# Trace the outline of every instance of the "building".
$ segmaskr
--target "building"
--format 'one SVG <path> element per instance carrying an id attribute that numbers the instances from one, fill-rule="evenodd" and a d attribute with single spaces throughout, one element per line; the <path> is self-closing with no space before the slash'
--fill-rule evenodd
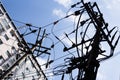
<path id="1" fill-rule="evenodd" d="M 4 8 L 1 2 L 0 4 L 0 80 L 30 80 L 47 80 L 47 79 L 40 66 L 36 60 L 36 59 L 33 55 L 31 50 L 27 45 L 24 39 L 20 37 L 20 35 L 11 19 L 10 18 L 8 14 Z"/>

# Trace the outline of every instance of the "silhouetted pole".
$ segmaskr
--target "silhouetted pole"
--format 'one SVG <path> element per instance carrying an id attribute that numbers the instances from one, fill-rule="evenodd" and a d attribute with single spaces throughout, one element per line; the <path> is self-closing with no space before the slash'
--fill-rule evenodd
<path id="1" fill-rule="evenodd" d="M 91 51 L 88 53 L 88 59 L 86 64 L 87 64 L 85 68 L 85 73 L 84 80 L 95 80 L 96 78 L 97 71 L 99 66 L 99 62 L 96 60 L 99 54 L 99 50 L 100 36 L 100 30 L 98 29 L 94 37 L 95 37 L 93 42 Z"/>
<path id="2" fill-rule="evenodd" d="M 82 2 L 78 2 L 77 4 L 74 4 L 74 6 L 79 4 L 82 3 L 82 6 L 80 6 L 81 10 L 83 10 L 83 12 L 87 13 L 89 17 L 88 20 L 90 20 L 90 24 L 93 24 L 93 28 L 94 27 L 96 32 L 92 38 L 86 40 L 83 38 L 85 38 L 83 35 L 81 42 L 79 43 L 77 43 L 68 48 L 66 46 L 63 50 L 63 51 L 67 51 L 73 48 L 83 45 L 87 43 L 89 43 L 89 45 L 84 47 L 87 50 L 85 54 L 84 55 L 72 58 L 71 59 L 68 67 L 66 71 L 66 74 L 71 74 L 74 69 L 78 69 L 79 73 L 78 71 L 77 79 L 75 80 L 96 80 L 96 76 L 98 71 L 99 65 L 100 65 L 99 62 L 107 59 L 113 56 L 114 52 L 115 49 L 120 38 L 120 34 L 116 39 L 115 37 L 118 31 L 116 30 L 114 33 L 115 27 L 110 30 L 108 28 L 108 23 L 105 22 L 103 18 L 103 14 L 100 11 L 96 2 L 93 3 L 87 2 L 85 4 L 83 0 L 80 1 Z M 107 55 L 104 54 L 105 50 L 106 49 L 102 50 L 100 46 L 101 45 L 103 41 L 107 43 L 105 44 L 108 44 L 110 49 L 110 53 Z M 81 27 L 85 27 L 83 22 L 81 26 Z M 97 57 L 100 55 L 104 56 L 101 58 Z M 85 31 L 88 29 L 89 25 L 87 26 Z M 82 23 L 82 22 L 78 21 L 78 23 Z M 84 35 L 86 35 L 86 31 L 85 33 L 84 31 Z M 111 32 L 113 32 L 113 33 L 113 35 L 111 35 Z M 85 22 L 87 21 L 85 20 L 83 21 Z M 83 52 L 83 47 L 82 49 Z M 77 36 L 76 38 L 78 38 Z"/>

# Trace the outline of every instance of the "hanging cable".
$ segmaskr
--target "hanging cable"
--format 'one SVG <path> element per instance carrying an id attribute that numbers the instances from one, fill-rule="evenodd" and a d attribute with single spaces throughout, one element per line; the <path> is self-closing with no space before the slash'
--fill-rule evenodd
<path id="1" fill-rule="evenodd" d="M 79 23 L 81 19 L 81 17 L 84 11 L 83 10 L 80 14 L 77 24 L 76 29 L 75 38 L 75 42 L 77 45 L 78 41 L 77 43 L 78 39 L 77 41 L 78 35 L 77 37 L 78 31 Z M 76 45 L 77 54 L 80 58 L 79 50 L 77 46 Z"/>

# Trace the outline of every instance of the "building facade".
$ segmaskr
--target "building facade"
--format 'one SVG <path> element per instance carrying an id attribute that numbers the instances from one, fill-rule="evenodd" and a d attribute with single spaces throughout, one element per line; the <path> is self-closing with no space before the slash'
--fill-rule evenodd
<path id="1" fill-rule="evenodd" d="M 29 50 L 30 48 L 27 45 L 23 39 L 24 38 L 21 38 L 19 33 L 16 28 L 14 24 L 10 18 L 8 14 L 1 3 L 0 4 L 0 80 L 30 80 L 48 80 L 45 77 L 45 76 L 40 66 L 33 55 L 34 54 L 28 54 L 28 52 L 31 53 L 33 52 Z M 26 45 L 28 48 L 25 50 L 24 46 L 25 47 L 26 47 Z"/>

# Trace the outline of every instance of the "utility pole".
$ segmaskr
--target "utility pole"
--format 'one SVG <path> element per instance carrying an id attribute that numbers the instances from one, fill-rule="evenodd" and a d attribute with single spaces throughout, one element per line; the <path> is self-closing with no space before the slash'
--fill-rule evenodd
<path id="1" fill-rule="evenodd" d="M 110 30 L 109 31 L 108 25 L 109 24 L 104 21 L 103 15 L 100 11 L 96 2 L 92 3 L 90 2 L 86 2 L 85 4 L 84 0 L 81 0 L 81 2 L 80 1 L 79 4 L 81 3 L 82 4 L 82 10 L 85 10 L 82 12 L 87 12 L 88 16 L 89 16 L 90 24 L 93 24 L 94 28 L 96 29 L 96 31 L 93 37 L 89 39 L 85 40 L 84 38 L 86 37 L 82 37 L 81 43 L 74 44 L 74 46 L 68 48 L 64 48 L 64 51 L 67 51 L 76 47 L 85 45 L 85 43 L 89 42 L 89 45 L 83 48 L 87 50 L 85 54 L 84 52 L 84 55 L 73 58 L 71 58 L 69 65 L 69 67 L 67 69 L 66 74 L 70 74 L 75 69 L 79 69 L 78 75 L 76 80 L 96 80 L 96 77 L 98 69 L 100 65 L 100 61 L 105 60 L 113 56 L 114 52 L 115 49 L 119 40 L 120 36 L 119 35 L 116 39 L 115 36 L 117 35 L 117 31 L 116 30 L 114 34 L 113 35 L 112 37 L 111 34 L 112 36 L 111 31 L 112 33 L 115 28 L 115 27 Z M 105 53 L 105 48 L 103 51 L 100 46 L 103 43 L 101 42 L 106 42 L 106 44 L 108 44 L 110 48 L 110 54 L 108 55 L 102 53 Z M 85 29 L 84 35 L 86 35 L 86 32 L 89 26 Z M 101 58 L 97 57 L 100 55 L 102 55 L 105 57 Z M 81 27 L 83 26 L 85 22 L 87 22 L 87 20 L 84 20 L 84 21 Z M 114 42 L 113 44 L 113 40 L 117 40 Z M 73 6 L 78 5 L 78 2 L 77 4 L 76 4 Z M 82 22 L 77 22 L 80 23 Z"/>

